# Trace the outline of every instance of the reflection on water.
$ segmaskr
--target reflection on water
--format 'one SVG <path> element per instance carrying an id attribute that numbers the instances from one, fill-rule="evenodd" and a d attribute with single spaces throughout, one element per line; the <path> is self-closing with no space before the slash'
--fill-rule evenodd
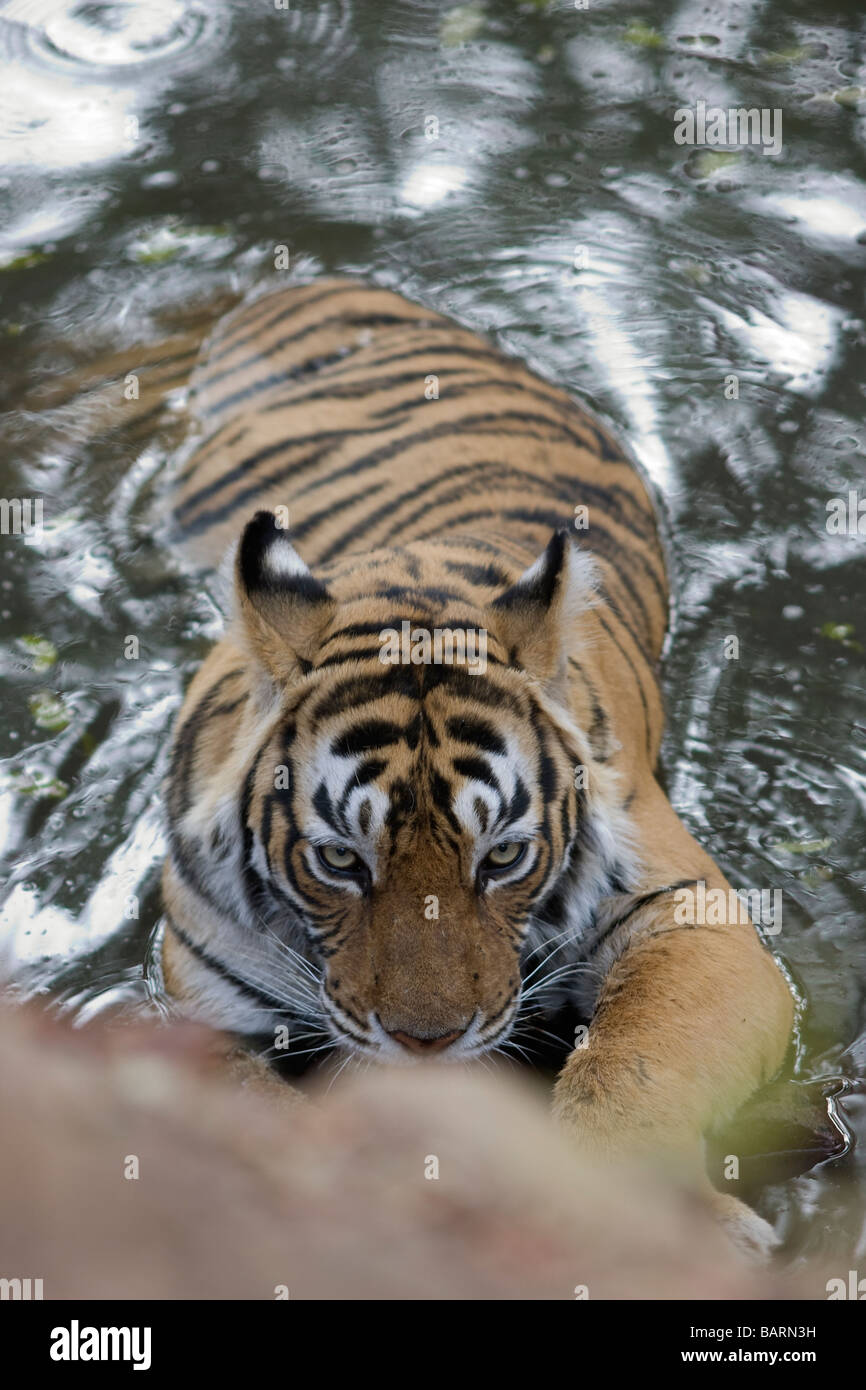
<path id="1" fill-rule="evenodd" d="M 82 1021 L 109 1004 L 147 999 L 140 962 L 158 918 L 159 791 L 172 715 L 219 622 L 213 603 L 165 546 L 157 499 L 166 464 L 188 427 L 183 389 L 160 411 L 125 405 L 124 380 L 136 367 L 158 400 L 159 368 L 140 364 L 141 344 L 163 342 L 163 357 L 188 362 L 212 318 L 252 287 L 275 282 L 274 247 L 288 247 L 292 278 L 335 268 L 373 276 L 479 328 L 610 415 L 663 490 L 672 519 L 678 595 L 677 632 L 667 664 L 669 719 L 664 768 L 673 802 L 739 885 L 783 890 L 784 928 L 774 941 L 807 999 L 797 1077 L 840 1092 L 842 1122 L 864 1132 L 866 873 L 859 862 L 866 808 L 864 534 L 828 531 L 827 502 L 866 488 L 863 427 L 866 77 L 857 8 L 747 3 L 596 6 L 580 12 L 563 0 L 460 5 L 291 0 L 290 7 L 142 0 L 103 4 L 18 0 L 0 6 L 0 380 L 5 398 L 2 495 L 46 498 L 43 534 L 2 538 L 0 837 L 7 870 L 3 927 L 10 951 Z M 773 1184 L 762 1200 L 797 1249 L 818 1249 L 836 1226 L 864 1253 L 850 1183 L 866 1181 L 858 1153 Z M 676 145 L 674 111 L 698 104 L 783 111 L 783 152 Z"/>

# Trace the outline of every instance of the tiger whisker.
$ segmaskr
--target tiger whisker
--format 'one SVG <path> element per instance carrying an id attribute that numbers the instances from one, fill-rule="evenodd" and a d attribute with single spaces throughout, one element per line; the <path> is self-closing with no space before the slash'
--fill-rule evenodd
<path id="1" fill-rule="evenodd" d="M 294 1058 L 305 1056 L 311 1056 L 322 1051 L 331 1050 L 337 1045 L 332 1039 L 315 1047 L 299 1049 L 283 1049 L 270 1046 L 254 1054 L 262 1060 L 274 1060 L 279 1056 L 290 1056 Z"/>
<path id="2" fill-rule="evenodd" d="M 522 1046 L 514 1042 L 512 1038 L 508 1038 L 491 1050 L 496 1053 L 506 1056 L 509 1062 L 513 1061 L 512 1057 L 507 1057 L 505 1049 L 510 1048 L 519 1053 L 527 1062 L 531 1062 L 531 1057 L 528 1051 Z"/>
<path id="3" fill-rule="evenodd" d="M 237 953 L 238 958 L 244 958 L 253 962 L 260 967 L 263 964 L 269 964 L 270 968 L 274 968 L 272 962 L 263 962 L 261 954 L 254 953 L 249 950 L 245 951 L 241 949 Z M 311 992 L 309 984 L 305 980 L 299 979 L 295 976 L 288 976 L 287 974 L 286 978 L 291 978 L 295 984 L 309 992 Z M 279 965 L 282 970 L 285 970 L 284 962 L 280 961 Z"/>
<path id="4" fill-rule="evenodd" d="M 326 1095 L 331 1089 L 343 1071 L 354 1060 L 354 1054 L 351 1052 L 347 1052 L 346 1057 L 337 1069 L 330 1081 L 327 1088 Z"/>
<path id="5" fill-rule="evenodd" d="M 278 937 L 258 913 L 260 923 L 264 930 L 273 940 L 280 952 L 294 969 L 300 966 L 305 974 L 300 978 L 294 977 L 298 987 L 309 990 L 311 985 L 319 986 L 321 978 L 306 959 Z"/>
<path id="6" fill-rule="evenodd" d="M 545 938 L 529 951 L 527 953 L 527 959 L 529 959 L 543 949 L 565 938 L 574 938 L 574 930 L 570 925 L 563 930 L 550 937 Z M 534 926 L 554 926 L 555 924 L 547 922 L 544 918 L 537 917 L 532 918 Z"/>
<path id="7" fill-rule="evenodd" d="M 521 993 L 521 999 L 522 1003 L 533 997 L 538 990 L 549 986 L 568 975 L 584 973 L 591 968 L 584 962 L 575 962 L 559 966 L 549 974 L 538 979 L 528 989 L 522 988 Z"/>
<path id="8" fill-rule="evenodd" d="M 252 988 L 265 992 L 269 992 L 276 988 L 284 993 L 288 1004 L 293 1007 L 298 1007 L 305 1012 L 312 1010 L 316 1017 L 322 1016 L 322 1009 L 319 999 L 305 986 L 295 978 L 280 970 L 271 970 L 267 977 L 259 973 L 262 963 L 259 958 L 248 952 L 236 952 L 235 960 L 255 965 L 257 969 L 243 976 L 244 982 Z"/>
<path id="9" fill-rule="evenodd" d="M 554 955 L 564 948 L 568 943 L 564 941 L 540 961 L 533 969 L 523 980 L 524 985 L 530 982 L 535 975 L 547 965 Z"/>
<path id="10" fill-rule="evenodd" d="M 288 1043 L 284 1046 L 275 1043 L 269 1045 L 256 1055 L 264 1057 L 272 1053 L 274 1057 L 281 1056 L 292 1056 L 299 1055 L 299 1050 L 293 1044 L 297 1042 L 304 1042 L 313 1039 L 323 1039 L 327 1035 L 321 1030 L 316 1030 L 295 1036 L 291 1036 Z M 332 1040 L 328 1039 L 327 1046 L 333 1046 Z"/>
<path id="11" fill-rule="evenodd" d="M 293 964 L 298 966 L 311 983 L 318 985 L 321 980 L 321 973 L 300 953 L 279 937 L 267 924 L 261 917 L 259 919 L 265 931 L 273 940 L 279 949 Z"/>
<path id="12" fill-rule="evenodd" d="M 568 1046 L 567 1042 L 563 1039 L 549 1030 L 543 1028 L 539 1025 L 529 1023 L 528 1020 L 523 1020 L 524 1028 L 516 1027 L 510 1037 L 520 1036 L 524 1037 L 527 1036 L 526 1027 L 531 1028 L 533 1036 L 538 1035 L 542 1035 L 565 1048 Z"/>

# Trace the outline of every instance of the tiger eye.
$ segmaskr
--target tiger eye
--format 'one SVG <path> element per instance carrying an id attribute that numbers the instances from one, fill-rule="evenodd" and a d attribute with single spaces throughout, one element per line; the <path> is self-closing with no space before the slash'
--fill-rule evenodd
<path id="1" fill-rule="evenodd" d="M 516 841 L 512 842 L 504 842 L 497 845 L 489 852 L 486 862 L 493 867 L 500 868 L 507 867 L 516 862 L 521 855 L 525 847 L 523 842 Z"/>
<path id="2" fill-rule="evenodd" d="M 329 867 L 344 871 L 357 867 L 360 863 L 359 857 L 351 849 L 344 845 L 325 845 L 318 848 L 320 856 Z"/>

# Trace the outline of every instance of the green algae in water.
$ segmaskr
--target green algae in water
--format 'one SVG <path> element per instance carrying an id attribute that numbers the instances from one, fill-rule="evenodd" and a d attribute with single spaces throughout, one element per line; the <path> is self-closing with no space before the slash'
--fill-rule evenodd
<path id="1" fill-rule="evenodd" d="M 741 157 L 739 153 L 733 151 L 713 150 L 704 150 L 693 152 L 689 157 L 686 168 L 691 178 L 708 178 L 723 170 L 732 168 L 740 161 Z"/>
<path id="2" fill-rule="evenodd" d="M 60 732 L 69 726 L 72 717 L 61 696 L 47 692 L 40 692 L 30 697 L 28 704 L 33 721 L 38 728 L 51 732 Z"/>
<path id="3" fill-rule="evenodd" d="M 836 623 L 829 621 L 824 623 L 820 629 L 820 636 L 837 643 L 847 649 L 862 653 L 864 649 L 863 645 L 854 638 L 855 629 L 853 625 L 848 623 Z"/>
<path id="4" fill-rule="evenodd" d="M 69 785 L 58 778 L 39 772 L 17 772 L 9 774 L 0 780 L 0 790 L 10 790 L 18 795 L 39 800 L 63 800 L 69 793 Z"/>
<path id="5" fill-rule="evenodd" d="M 18 255 L 6 260 L 0 260 L 0 272 L 13 272 L 21 270 L 28 270 L 43 265 L 51 259 L 50 254 L 40 251 L 32 251 Z"/>
<path id="6" fill-rule="evenodd" d="M 665 40 L 663 35 L 653 27 L 640 20 L 634 20 L 628 25 L 623 34 L 624 41 L 636 46 L 648 49 L 657 49 L 665 46 Z"/>
<path id="7" fill-rule="evenodd" d="M 231 229 L 225 225 L 201 226 L 184 224 L 174 221 L 169 221 L 156 228 L 149 234 L 133 243 L 129 251 L 130 259 L 143 266 L 167 264 L 188 255 L 221 256 L 229 252 L 223 245 L 213 246 L 214 242 L 220 243 L 231 236 Z"/>
<path id="8" fill-rule="evenodd" d="M 58 658 L 57 650 L 53 643 L 48 639 L 33 635 L 26 635 L 16 640 L 18 647 L 30 656 L 32 669 L 38 672 L 50 669 L 56 662 Z"/>
<path id="9" fill-rule="evenodd" d="M 833 842 L 830 838 L 808 840 L 783 840 L 772 842 L 771 848 L 782 850 L 788 853 L 802 855 L 819 853 L 829 848 Z"/>
<path id="10" fill-rule="evenodd" d="M 481 32 L 486 21 L 485 8 L 479 4 L 467 4 L 450 9 L 444 14 L 439 30 L 439 40 L 444 47 L 455 47 L 472 40 Z"/>

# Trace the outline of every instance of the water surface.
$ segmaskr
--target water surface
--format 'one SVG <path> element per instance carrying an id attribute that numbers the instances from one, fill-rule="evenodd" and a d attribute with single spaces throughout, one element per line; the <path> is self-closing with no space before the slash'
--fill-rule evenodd
<path id="1" fill-rule="evenodd" d="M 782 889 L 784 925 L 773 941 L 803 993 L 805 1008 L 793 1072 L 804 1093 L 839 1092 L 843 1127 L 866 1128 L 866 871 L 860 861 L 866 805 L 865 536 L 829 533 L 826 503 L 866 484 L 864 427 L 866 238 L 864 18 L 855 4 L 705 3 L 479 5 L 293 0 L 289 9 L 234 0 L 95 3 L 11 0 L 0 8 L 0 359 L 3 496 L 45 498 L 43 535 L 2 538 L 0 794 L 7 950 L 77 1019 L 149 999 L 141 964 L 159 918 L 160 788 L 171 724 L 186 684 L 218 628 L 214 604 L 166 545 L 158 498 L 167 465 L 189 430 L 183 389 L 159 412 L 122 408 L 123 379 L 150 343 L 166 340 L 166 357 L 188 355 L 213 315 L 249 291 L 336 270 L 372 277 L 484 331 L 608 416 L 657 482 L 671 519 L 678 605 L 666 676 L 669 723 L 663 769 L 673 803 L 738 886 Z M 825 1249 L 845 1229 L 852 1258 L 866 1258 L 861 1208 L 866 1172 L 857 1151 L 839 1160 L 793 1162 L 794 1177 L 773 1173 L 759 1200 L 796 1250 Z M 677 145 L 674 111 L 697 104 L 782 111 L 782 153 Z M 87 389 L 87 365 L 107 356 L 120 376 L 113 395 Z M 276 247 L 287 247 L 289 271 L 275 270 Z"/>

